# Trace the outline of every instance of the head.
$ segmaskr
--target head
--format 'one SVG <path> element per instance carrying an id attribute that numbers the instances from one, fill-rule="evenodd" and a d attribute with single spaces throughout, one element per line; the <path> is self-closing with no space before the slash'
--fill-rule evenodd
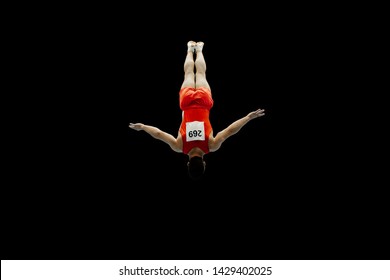
<path id="1" fill-rule="evenodd" d="M 188 168 L 188 172 L 191 179 L 197 180 L 201 179 L 205 171 L 206 164 L 202 157 L 198 156 L 194 156 L 190 158 L 187 164 Z"/>

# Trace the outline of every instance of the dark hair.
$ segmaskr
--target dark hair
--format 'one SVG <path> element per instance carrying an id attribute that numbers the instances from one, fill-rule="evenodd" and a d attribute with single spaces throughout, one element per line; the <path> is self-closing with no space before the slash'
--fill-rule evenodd
<path id="1" fill-rule="evenodd" d="M 203 162 L 203 158 L 198 156 L 194 156 L 189 159 L 188 170 L 189 175 L 191 179 L 197 180 L 201 179 L 205 171 L 204 163 Z"/>

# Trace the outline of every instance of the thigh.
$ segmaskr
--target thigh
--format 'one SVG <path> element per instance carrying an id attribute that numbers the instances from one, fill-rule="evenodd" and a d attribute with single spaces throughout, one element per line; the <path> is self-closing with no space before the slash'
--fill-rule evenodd
<path id="1" fill-rule="evenodd" d="M 206 79 L 205 75 L 196 75 L 196 83 L 195 88 L 202 88 L 200 87 L 206 88 L 211 91 L 208 81 Z"/>
<path id="2" fill-rule="evenodd" d="M 194 75 L 193 73 L 190 73 L 186 74 L 183 82 L 181 88 L 189 87 L 194 88 L 195 88 L 195 82 Z"/>

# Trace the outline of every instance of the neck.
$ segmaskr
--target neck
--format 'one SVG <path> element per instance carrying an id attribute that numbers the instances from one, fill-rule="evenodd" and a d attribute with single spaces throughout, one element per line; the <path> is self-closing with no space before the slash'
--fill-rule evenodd
<path id="1" fill-rule="evenodd" d="M 200 148 L 194 147 L 196 148 L 191 149 L 188 154 L 189 158 L 191 158 L 195 156 L 198 156 L 203 158 L 204 153 Z"/>

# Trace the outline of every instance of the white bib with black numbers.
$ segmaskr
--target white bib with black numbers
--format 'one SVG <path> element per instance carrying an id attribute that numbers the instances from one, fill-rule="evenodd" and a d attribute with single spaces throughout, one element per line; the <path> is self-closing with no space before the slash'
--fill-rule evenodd
<path id="1" fill-rule="evenodd" d="M 194 122 L 187 122 L 186 125 L 186 138 L 187 142 L 191 141 L 200 140 L 205 140 L 205 133 L 204 122 L 196 121 L 192 121 Z"/>

